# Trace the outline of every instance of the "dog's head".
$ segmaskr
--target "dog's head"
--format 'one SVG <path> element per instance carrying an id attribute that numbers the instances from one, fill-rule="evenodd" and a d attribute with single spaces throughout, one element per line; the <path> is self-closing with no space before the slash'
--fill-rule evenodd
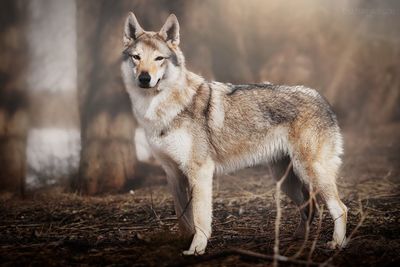
<path id="1" fill-rule="evenodd" d="M 123 63 L 122 68 L 125 81 L 136 87 L 147 89 L 152 88 L 157 88 L 160 82 L 167 80 L 171 80 L 176 79 L 177 74 L 183 66 L 184 62 L 183 56 L 179 47 L 180 38 L 179 37 L 179 24 L 175 15 L 171 14 L 159 32 L 144 31 L 138 22 L 134 14 L 130 12 L 124 27 L 124 40 Z"/>

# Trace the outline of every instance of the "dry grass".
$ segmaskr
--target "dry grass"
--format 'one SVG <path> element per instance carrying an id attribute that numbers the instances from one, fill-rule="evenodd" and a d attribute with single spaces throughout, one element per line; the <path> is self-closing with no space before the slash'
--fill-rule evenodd
<path id="1" fill-rule="evenodd" d="M 331 251 L 326 248 L 326 242 L 331 239 L 333 223 L 326 209 L 320 206 L 306 241 L 291 239 L 299 219 L 297 209 L 283 194 L 281 198 L 273 181 L 268 175 L 268 169 L 261 167 L 244 170 L 233 175 L 220 177 L 215 180 L 213 233 L 206 255 L 199 257 L 184 257 L 180 254 L 189 244 L 188 240 L 179 239 L 177 221 L 173 211 L 172 200 L 165 186 L 144 187 L 127 194 L 98 197 L 87 197 L 54 191 L 32 195 L 22 200 L 14 199 L 0 199 L 0 260 L 4 266 L 25 265 L 87 265 L 96 266 L 103 265 L 156 266 L 160 265 L 175 266 L 195 265 L 218 266 L 236 265 L 241 266 L 263 266 L 275 263 L 281 266 L 303 265 L 368 266 L 399 264 L 400 236 L 399 230 L 400 210 L 398 150 L 393 130 L 382 136 L 383 129 L 377 129 L 381 136 L 377 139 L 374 133 L 361 135 L 352 132 L 346 134 L 347 152 L 342 174 L 346 179 L 340 179 L 339 186 L 344 202 L 349 208 L 348 230 L 350 241 L 349 247 L 341 251 Z M 274 239 L 279 232 L 279 239 Z M 392 130 L 400 127 L 392 126 Z M 278 201 L 280 209 L 276 208 Z"/>

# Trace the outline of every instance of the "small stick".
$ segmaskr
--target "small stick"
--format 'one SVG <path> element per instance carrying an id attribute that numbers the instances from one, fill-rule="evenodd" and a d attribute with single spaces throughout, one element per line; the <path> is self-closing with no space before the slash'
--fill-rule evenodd
<path id="1" fill-rule="evenodd" d="M 279 255 L 279 235 L 281 219 L 282 212 L 280 204 L 281 192 L 281 186 L 284 181 L 287 177 L 292 166 L 292 162 L 290 162 L 284 174 L 278 182 L 277 180 L 276 187 L 276 201 L 277 213 L 275 221 L 275 238 L 273 252 L 274 250 L 273 265 L 275 267 L 279 266 L 278 265 L 278 261 L 284 256 Z"/>
<path id="2" fill-rule="evenodd" d="M 290 263 L 299 265 L 318 266 L 320 264 L 313 262 L 309 262 L 307 261 L 294 259 L 279 255 L 277 257 L 256 252 L 248 250 L 238 248 L 234 248 L 226 250 L 213 254 L 193 257 L 189 257 L 185 261 L 172 265 L 168 266 L 184 266 L 198 264 L 202 262 L 210 261 L 216 259 L 233 255 L 237 255 L 255 259 L 272 261 L 276 260 L 280 262 Z"/>
<path id="3" fill-rule="evenodd" d="M 319 237 L 322 224 L 323 214 L 324 208 L 323 206 L 320 208 L 318 208 L 319 213 L 319 217 L 318 226 L 315 238 L 313 241 L 308 257 L 307 261 L 311 263 L 312 255 L 314 253 L 318 239 Z"/>
<path id="4" fill-rule="evenodd" d="M 317 203 L 315 196 L 315 193 L 310 182 L 309 189 L 310 194 L 309 199 L 306 203 L 309 203 L 303 206 L 306 207 L 306 205 L 309 205 L 309 212 L 306 224 L 306 230 L 304 240 L 300 248 L 297 252 L 292 258 L 296 258 L 300 257 L 304 250 L 307 244 L 309 237 L 310 234 L 311 218 L 312 209 L 314 208 L 313 203 Z"/>

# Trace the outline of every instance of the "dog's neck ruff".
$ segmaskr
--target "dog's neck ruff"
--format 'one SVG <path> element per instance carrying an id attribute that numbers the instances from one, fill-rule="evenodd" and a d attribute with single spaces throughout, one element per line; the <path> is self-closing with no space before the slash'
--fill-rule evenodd
<path id="1" fill-rule="evenodd" d="M 198 89 L 204 81 L 202 77 L 182 69 L 182 72 L 175 81 L 164 80 L 160 82 L 158 90 L 154 90 L 154 92 L 144 92 L 142 88 L 134 88 L 134 90 L 127 90 L 133 103 L 133 111 L 135 116 L 139 123 L 145 130 L 148 129 L 150 131 L 166 129 L 171 123 L 192 101 Z"/>

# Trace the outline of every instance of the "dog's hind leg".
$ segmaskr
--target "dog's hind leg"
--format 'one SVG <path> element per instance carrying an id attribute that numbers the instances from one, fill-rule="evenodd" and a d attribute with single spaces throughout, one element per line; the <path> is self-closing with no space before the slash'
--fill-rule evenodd
<path id="1" fill-rule="evenodd" d="M 315 213 L 315 202 L 313 198 L 310 198 L 310 193 L 308 187 L 294 172 L 292 166 L 291 166 L 287 176 L 282 184 L 281 188 L 284 193 L 296 204 L 299 209 L 300 215 L 300 222 L 293 236 L 296 238 L 304 238 L 305 236 L 307 224 L 311 224 Z M 288 156 L 281 159 L 274 163 L 270 164 L 274 178 L 278 180 L 284 175 L 290 163 L 290 159 Z"/>
<path id="2" fill-rule="evenodd" d="M 336 174 L 337 168 L 332 166 L 332 160 L 328 160 L 327 161 L 319 162 L 314 163 L 314 168 L 316 179 L 313 183 L 316 189 L 319 193 L 326 204 L 329 211 L 334 222 L 334 228 L 332 241 L 328 242 L 328 246 L 332 249 L 339 248 L 339 249 L 344 248 L 347 244 L 346 234 L 347 214 L 347 208 L 344 203 L 340 199 L 336 183 Z"/>
<path id="3" fill-rule="evenodd" d="M 303 179 L 304 179 L 311 183 L 313 188 L 326 204 L 334 223 L 333 239 L 328 244 L 330 248 L 342 248 L 347 245 L 346 234 L 347 212 L 347 208 L 341 200 L 340 200 L 336 183 L 336 176 L 341 162 L 339 155 L 338 148 L 336 148 L 334 142 L 330 143 L 326 141 L 318 146 L 321 148 L 313 154 L 304 146 L 299 148 L 299 152 L 297 152 L 293 164 L 296 173 L 301 173 Z"/>

